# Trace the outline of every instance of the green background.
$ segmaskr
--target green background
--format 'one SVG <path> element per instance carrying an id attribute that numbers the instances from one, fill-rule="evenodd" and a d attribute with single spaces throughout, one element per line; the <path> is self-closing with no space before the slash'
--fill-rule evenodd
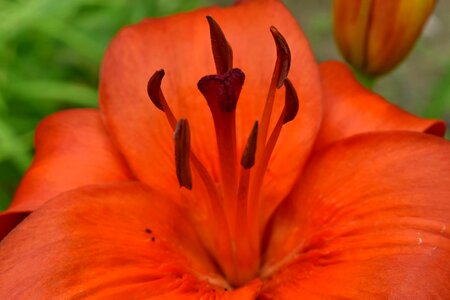
<path id="1" fill-rule="evenodd" d="M 73 107 L 97 107 L 98 72 L 103 54 L 109 42 L 121 26 L 137 22 L 145 17 L 160 16 L 193 9 L 200 6 L 215 4 L 226 5 L 232 1 L 193 0 L 38 0 L 0 0 L 0 210 L 6 208 L 20 179 L 32 160 L 34 128 L 44 116 L 56 111 Z M 375 90 L 411 112 L 424 116 L 450 119 L 450 25 L 446 14 L 450 9 L 450 1 L 440 1 L 432 18 L 416 48 L 405 63 L 377 83 Z M 339 58 L 332 36 L 331 0 L 293 0 L 285 2 L 299 20 L 312 44 L 319 61 Z"/>

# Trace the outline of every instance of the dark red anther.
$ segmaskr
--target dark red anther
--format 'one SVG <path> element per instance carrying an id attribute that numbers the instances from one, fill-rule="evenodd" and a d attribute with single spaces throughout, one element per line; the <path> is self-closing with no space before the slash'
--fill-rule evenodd
<path id="1" fill-rule="evenodd" d="M 218 74 L 224 74 L 228 71 L 232 69 L 233 63 L 233 54 L 232 49 L 227 40 L 222 30 L 218 24 L 211 16 L 207 16 L 207 20 L 209 25 L 210 31 L 211 45 L 216 68 Z"/>
<path id="2" fill-rule="evenodd" d="M 175 153 L 176 173 L 180 186 L 185 187 L 190 190 L 192 189 L 192 183 L 190 165 L 190 133 L 189 124 L 186 119 L 181 119 L 176 123 L 176 128 L 174 132 L 175 148 Z"/>
<path id="3" fill-rule="evenodd" d="M 213 111 L 216 106 L 223 112 L 231 112 L 235 110 L 237 103 L 245 78 L 245 74 L 239 69 L 235 68 L 228 71 L 222 75 L 209 75 L 202 78 L 198 83 L 198 88 L 207 100 L 208 104 Z"/>
<path id="4" fill-rule="evenodd" d="M 150 99 L 155 106 L 162 111 L 164 111 L 163 107 L 161 103 L 161 97 L 163 97 L 161 87 L 161 83 L 165 73 L 163 69 L 156 71 L 149 80 L 147 86 L 147 92 Z"/>
<path id="5" fill-rule="evenodd" d="M 286 90 L 285 95 L 285 115 L 283 120 L 283 124 L 287 124 L 285 123 L 292 121 L 296 116 L 298 112 L 299 108 L 299 102 L 297 94 L 295 89 L 290 80 L 286 78 L 284 81 L 284 85 Z"/>
<path id="6" fill-rule="evenodd" d="M 249 169 L 254 166 L 255 162 L 256 149 L 258 132 L 258 121 L 256 121 L 248 138 L 247 143 L 242 156 L 241 161 L 241 166 L 245 169 Z"/>
<path id="7" fill-rule="evenodd" d="M 273 26 L 271 26 L 270 30 L 273 36 L 274 40 L 276 44 L 277 52 L 277 60 L 276 64 L 277 64 L 276 70 L 277 74 L 273 74 L 277 76 L 277 88 L 281 88 L 285 79 L 288 75 L 291 63 L 291 53 L 287 42 L 281 33 Z"/>

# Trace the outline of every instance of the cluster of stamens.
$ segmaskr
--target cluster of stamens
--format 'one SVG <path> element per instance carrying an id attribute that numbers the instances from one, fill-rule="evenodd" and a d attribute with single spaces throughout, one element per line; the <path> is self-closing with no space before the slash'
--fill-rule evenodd
<path id="1" fill-rule="evenodd" d="M 213 18 L 208 16 L 212 48 L 217 74 L 203 77 L 198 83 L 198 88 L 205 98 L 212 114 L 215 128 L 221 176 L 221 181 L 218 185 L 190 147 L 190 132 L 188 120 L 176 118 L 168 105 L 161 88 L 161 83 L 164 76 L 164 70 L 156 71 L 149 81 L 147 87 L 148 95 L 155 106 L 165 113 L 167 119 L 174 132 L 176 174 L 181 187 L 192 189 L 191 163 L 208 192 L 208 210 L 216 228 L 217 237 L 213 249 L 209 249 L 228 282 L 233 286 L 240 286 L 258 275 L 261 262 L 261 232 L 258 218 L 260 207 L 260 193 L 266 171 L 277 140 L 284 124 L 294 119 L 297 114 L 299 106 L 297 94 L 292 84 L 287 77 L 289 72 L 291 57 L 287 42 L 274 26 L 270 28 L 277 50 L 277 59 L 260 123 L 255 121 L 242 154 L 239 168 L 237 151 L 235 113 L 238 100 L 246 75 L 239 69 L 233 67 L 233 56 L 232 49 L 220 27 Z M 276 91 L 285 86 L 285 100 L 284 107 L 270 134 L 268 134 Z"/>

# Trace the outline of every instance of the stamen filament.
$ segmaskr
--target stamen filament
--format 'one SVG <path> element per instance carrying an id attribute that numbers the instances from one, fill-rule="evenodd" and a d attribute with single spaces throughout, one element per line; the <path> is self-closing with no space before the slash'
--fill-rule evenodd
<path id="1" fill-rule="evenodd" d="M 273 107 L 276 91 L 277 84 L 277 80 L 276 71 L 278 67 L 278 60 L 276 65 L 275 70 L 270 83 L 269 89 L 264 108 L 263 114 L 261 119 L 260 132 L 258 139 L 257 146 L 258 151 L 257 152 L 257 160 L 259 161 L 266 141 L 267 133 L 269 126 Z"/>
<path id="2" fill-rule="evenodd" d="M 240 174 L 240 178 L 237 198 L 238 198 L 236 210 L 236 214 L 237 218 L 236 223 L 236 229 L 242 228 L 246 229 L 248 228 L 248 224 L 244 222 L 248 219 L 247 213 L 248 203 L 248 194 L 250 183 L 250 170 L 253 166 L 255 162 L 256 144 L 258 133 L 258 121 L 256 121 L 248 138 L 246 147 L 243 153 L 241 161 L 242 168 Z"/>
<path id="3" fill-rule="evenodd" d="M 254 239 L 250 241 L 253 247 L 259 247 L 260 241 L 260 222 L 259 224 L 260 216 L 260 194 L 263 181 L 269 161 L 277 140 L 281 132 L 283 124 L 283 120 L 286 114 L 285 110 L 284 108 L 271 134 L 267 143 L 262 152 L 261 157 L 255 167 L 254 174 L 252 180 L 249 195 L 249 210 L 254 213 L 248 215 L 248 221 L 251 226 L 250 232 L 249 236 Z"/>
<path id="4" fill-rule="evenodd" d="M 260 215 L 259 216 L 260 208 L 260 193 L 266 171 L 271 157 L 277 141 L 280 135 L 283 125 L 293 120 L 297 115 L 299 107 L 299 102 L 297 94 L 293 85 L 287 77 L 284 81 L 284 85 L 286 90 L 285 95 L 285 105 L 271 134 L 262 152 L 261 158 L 258 162 L 255 168 L 255 171 L 251 187 L 249 209 L 257 213 L 249 216 L 249 221 L 252 226 L 250 237 L 259 237 L 260 224 L 258 222 Z M 259 239 L 252 242 L 253 244 L 259 245 Z"/>
<path id="5" fill-rule="evenodd" d="M 273 25 L 270 29 L 276 45 L 277 53 L 277 58 L 271 81 L 262 116 L 259 135 L 257 148 L 261 150 L 257 154 L 257 161 L 261 158 L 263 148 L 266 142 L 267 135 L 268 131 L 274 103 L 276 91 L 277 88 L 281 88 L 282 85 L 289 72 L 291 61 L 291 56 L 289 47 L 285 39 L 277 29 Z"/>
<path id="6" fill-rule="evenodd" d="M 250 169 L 241 168 L 236 211 L 234 213 L 236 217 L 234 225 L 232 229 L 232 239 L 235 244 L 235 250 L 234 255 L 236 272 L 233 277 L 234 285 L 240 286 L 249 280 L 255 277 L 258 271 L 260 262 L 260 257 L 259 248 L 252 245 L 250 236 L 252 227 L 249 221 L 249 215 L 251 215 L 248 206 L 248 193 L 251 173 Z"/>
<path id="7" fill-rule="evenodd" d="M 237 204 L 235 214 L 236 218 L 234 227 L 232 228 L 233 238 L 236 244 L 236 261 L 235 265 L 239 268 L 236 275 L 235 280 L 240 284 L 244 283 L 255 276 L 259 266 L 260 260 L 260 256 L 259 249 L 252 246 L 249 239 L 249 235 L 251 226 L 248 222 L 249 218 L 248 201 L 248 194 L 250 183 L 251 168 L 254 164 L 255 160 L 256 146 L 258 131 L 258 122 L 256 121 L 248 138 L 246 147 L 242 155 L 240 177 L 237 199 Z"/>

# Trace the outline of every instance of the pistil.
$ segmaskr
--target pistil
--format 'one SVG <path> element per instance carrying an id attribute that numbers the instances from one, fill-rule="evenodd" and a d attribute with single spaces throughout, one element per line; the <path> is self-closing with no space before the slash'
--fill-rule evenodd
<path id="1" fill-rule="evenodd" d="M 225 36 L 222 30 L 218 24 L 211 16 L 207 16 L 207 20 L 210 28 L 210 33 L 211 45 L 217 72 L 217 74 L 223 75 L 232 68 L 233 62 L 233 54 L 232 49 Z"/>
<path id="2" fill-rule="evenodd" d="M 244 73 L 238 69 L 233 69 L 233 51 L 224 34 L 221 28 L 218 24 L 211 16 L 206 16 L 210 31 L 211 47 L 216 68 L 217 75 L 211 75 L 203 77 L 198 83 L 198 88 L 204 96 L 207 102 L 213 117 L 217 143 L 219 152 L 220 169 L 223 188 L 224 201 L 223 206 L 230 207 L 232 212 L 236 207 L 237 179 L 238 175 L 237 166 L 237 152 L 235 112 L 237 103 L 245 77 Z M 234 214 L 226 213 L 230 224 L 234 224 Z"/>
<path id="3" fill-rule="evenodd" d="M 219 155 L 220 166 L 223 189 L 224 201 L 224 207 L 230 207 L 233 212 L 236 206 L 237 182 L 238 175 L 237 166 L 237 150 L 236 133 L 235 112 L 236 106 L 245 77 L 244 73 L 238 69 L 233 69 L 228 71 L 223 75 L 211 75 L 203 77 L 198 83 L 198 87 L 206 99 L 213 118 Z M 232 225 L 234 214 L 228 214 L 228 220 Z"/>

